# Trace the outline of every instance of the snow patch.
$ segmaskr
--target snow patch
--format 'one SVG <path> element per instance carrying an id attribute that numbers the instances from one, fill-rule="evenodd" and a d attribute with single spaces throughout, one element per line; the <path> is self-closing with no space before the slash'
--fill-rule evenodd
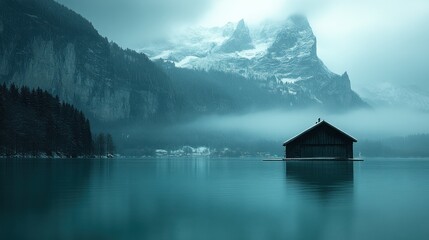
<path id="1" fill-rule="evenodd" d="M 299 78 L 295 79 L 296 78 L 281 78 L 280 80 L 283 84 L 290 83 L 294 83 L 300 80 Z"/>
<path id="2" fill-rule="evenodd" d="M 289 89 L 288 88 L 288 93 L 292 95 L 297 95 L 297 92 L 293 90 Z"/>
<path id="3" fill-rule="evenodd" d="M 192 62 L 196 61 L 201 58 L 194 56 L 186 56 L 186 57 L 177 63 L 176 62 L 176 67 L 183 68 L 188 67 L 190 66 Z"/>
<path id="4" fill-rule="evenodd" d="M 257 57 L 261 57 L 265 54 L 267 49 L 268 49 L 269 45 L 268 43 L 262 43 L 255 45 L 254 49 L 245 50 L 238 52 L 237 53 L 238 56 L 244 58 L 251 60 Z"/>
<path id="5" fill-rule="evenodd" d="M 152 60 L 159 59 L 167 59 L 171 56 L 172 52 L 171 50 L 167 50 L 163 51 L 159 54 L 151 58 Z"/>

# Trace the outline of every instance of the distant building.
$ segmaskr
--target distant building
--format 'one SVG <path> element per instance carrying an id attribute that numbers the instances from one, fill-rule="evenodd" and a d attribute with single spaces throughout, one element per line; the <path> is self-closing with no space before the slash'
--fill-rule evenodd
<path id="1" fill-rule="evenodd" d="M 290 139 L 283 144 L 285 147 L 285 158 L 326 158 L 349 159 L 353 158 L 353 143 L 358 141 L 356 139 L 344 132 L 325 121 L 320 121 L 320 118 L 316 124 L 298 135 Z"/>

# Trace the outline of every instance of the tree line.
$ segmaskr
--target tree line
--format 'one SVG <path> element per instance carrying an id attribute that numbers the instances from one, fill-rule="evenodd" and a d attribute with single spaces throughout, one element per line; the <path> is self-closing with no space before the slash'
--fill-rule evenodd
<path id="1" fill-rule="evenodd" d="M 110 133 L 101 133 L 94 136 L 93 147 L 94 145 L 94 155 L 98 157 L 106 156 L 109 157 L 113 157 L 116 151 L 116 148 L 114 144 L 113 139 Z"/>
<path id="2" fill-rule="evenodd" d="M 12 84 L 9 88 L 4 84 L 0 86 L 0 156 L 14 156 L 18 155 L 31 156 L 37 156 L 44 154 L 47 156 L 55 156 L 55 155 L 68 157 L 89 156 L 96 154 L 94 145 L 96 141 L 93 142 L 93 137 L 91 131 L 90 123 L 83 113 L 69 104 L 59 100 L 58 96 L 54 97 L 46 91 L 39 89 L 31 89 L 25 86 L 19 88 Z M 113 141 L 110 135 L 109 140 L 113 147 Z"/>

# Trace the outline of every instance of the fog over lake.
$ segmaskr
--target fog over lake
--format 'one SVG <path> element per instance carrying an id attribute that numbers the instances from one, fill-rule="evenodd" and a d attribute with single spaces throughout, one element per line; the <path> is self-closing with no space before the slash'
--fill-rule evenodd
<path id="1" fill-rule="evenodd" d="M 370 109 L 358 110 L 345 113 L 328 113 L 318 110 L 287 111 L 278 110 L 250 113 L 242 115 L 216 116 L 210 116 L 204 117 L 184 126 L 185 127 L 211 131 L 238 132 L 245 134 L 249 134 L 254 137 L 259 137 L 269 139 L 282 139 L 289 138 L 312 126 L 320 118 L 338 127 L 344 131 L 359 139 L 379 139 L 389 137 L 403 136 L 428 132 L 427 118 L 429 120 L 429 113 L 394 108 L 384 109 Z"/>

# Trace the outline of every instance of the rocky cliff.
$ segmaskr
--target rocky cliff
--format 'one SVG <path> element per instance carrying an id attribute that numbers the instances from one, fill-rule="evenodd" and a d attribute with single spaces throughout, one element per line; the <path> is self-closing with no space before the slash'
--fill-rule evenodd
<path id="1" fill-rule="evenodd" d="M 91 23 L 72 11 L 51 0 L 1 0 L 0 5 L 0 82 L 13 83 L 20 86 L 39 87 L 59 96 L 63 100 L 73 104 L 84 110 L 90 116 L 102 121 L 114 121 L 133 118 L 145 120 L 163 119 L 174 112 L 175 97 L 170 80 L 163 72 L 144 55 L 128 50 L 124 50 L 100 36 Z"/>

